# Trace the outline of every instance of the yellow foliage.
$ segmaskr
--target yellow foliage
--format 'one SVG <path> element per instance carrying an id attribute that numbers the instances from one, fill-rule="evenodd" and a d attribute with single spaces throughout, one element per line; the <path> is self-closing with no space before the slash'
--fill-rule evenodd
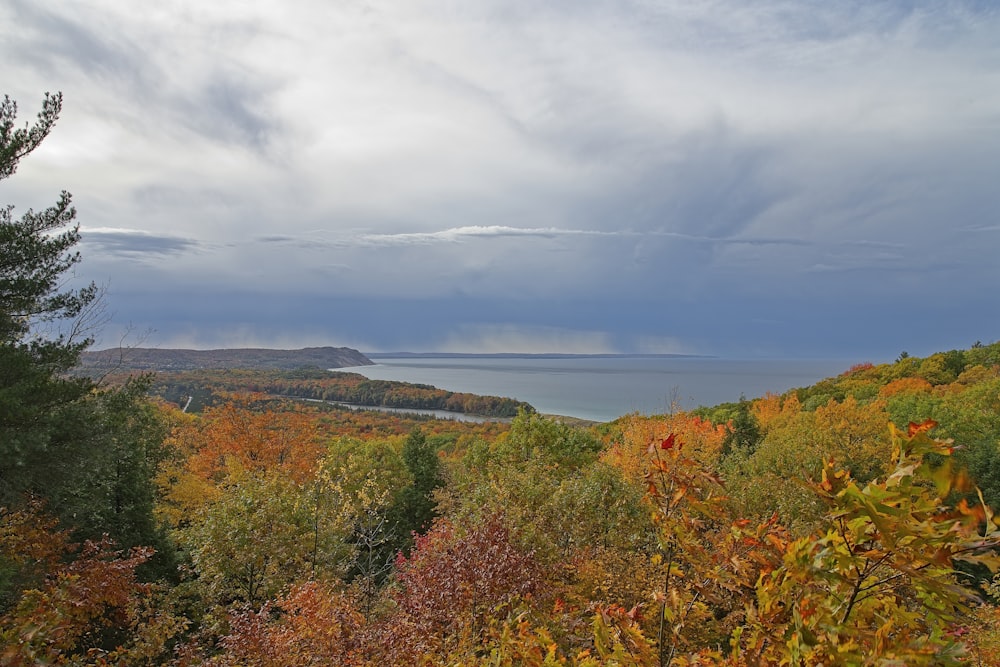
<path id="1" fill-rule="evenodd" d="M 762 430 L 766 430 L 773 421 L 782 415 L 782 396 L 770 392 L 766 392 L 765 396 L 754 401 L 752 405 L 752 412 Z"/>
<path id="2" fill-rule="evenodd" d="M 580 549 L 571 560 L 573 576 L 572 587 L 578 597 L 578 602 L 585 605 L 591 602 L 614 603 L 629 608 L 652 601 L 649 593 L 659 587 L 662 568 L 662 554 L 658 553 L 652 556 L 639 552 L 611 548 L 589 547 Z"/>
<path id="3" fill-rule="evenodd" d="M 853 475 L 864 482 L 885 472 L 891 456 L 891 445 L 885 429 L 889 419 L 883 400 L 860 404 L 852 397 L 847 397 L 842 403 L 832 402 L 816 409 L 815 439 L 827 456 L 832 457 L 851 469 Z"/>
<path id="4" fill-rule="evenodd" d="M 987 368 L 981 365 L 977 365 L 966 369 L 958 376 L 956 382 L 963 385 L 972 385 L 988 381 L 1000 376 L 1000 367 Z"/>
<path id="5" fill-rule="evenodd" d="M 186 462 L 166 464 L 156 475 L 155 481 L 159 490 L 160 500 L 153 510 L 158 519 L 175 529 L 183 526 L 202 508 L 218 499 L 222 492 L 218 487 L 202 477 L 187 471 Z"/>

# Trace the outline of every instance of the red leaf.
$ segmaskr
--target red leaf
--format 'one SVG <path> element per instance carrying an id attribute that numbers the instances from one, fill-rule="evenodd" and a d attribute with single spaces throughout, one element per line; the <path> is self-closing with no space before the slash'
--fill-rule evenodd
<path id="1" fill-rule="evenodd" d="M 668 437 L 661 442 L 661 449 L 668 450 L 673 448 L 675 444 L 676 438 L 676 434 L 671 432 Z"/>

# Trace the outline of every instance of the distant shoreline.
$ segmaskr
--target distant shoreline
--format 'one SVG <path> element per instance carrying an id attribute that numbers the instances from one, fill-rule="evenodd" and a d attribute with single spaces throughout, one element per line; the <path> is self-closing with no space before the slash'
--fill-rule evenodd
<path id="1" fill-rule="evenodd" d="M 682 354 L 668 353 L 657 354 L 649 353 L 597 353 L 593 354 L 573 353 L 460 353 L 438 352 L 364 352 L 363 354 L 370 359 L 383 358 L 393 358 L 397 359 L 408 358 L 449 359 L 476 358 L 519 359 L 574 359 L 603 358 L 607 359 L 624 358 L 676 358 L 709 359 L 718 358 L 713 355 Z"/>
<path id="2" fill-rule="evenodd" d="M 771 393 L 780 393 L 840 374 L 847 367 L 838 360 L 774 360 L 764 359 L 732 360 L 716 357 L 695 357 L 635 355 L 552 355 L 466 355 L 459 357 L 436 355 L 397 357 L 376 353 L 373 366 L 346 370 L 374 380 L 389 380 L 431 385 L 452 391 L 483 395 L 507 396 L 529 403 L 541 414 L 566 415 L 598 422 L 608 422 L 628 413 L 659 414 L 677 407 L 688 409 L 738 401 L 741 395 L 756 397 Z"/>

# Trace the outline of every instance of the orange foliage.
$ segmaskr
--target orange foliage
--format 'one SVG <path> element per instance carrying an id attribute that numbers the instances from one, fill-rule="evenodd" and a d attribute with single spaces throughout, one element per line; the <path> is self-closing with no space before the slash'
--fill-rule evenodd
<path id="1" fill-rule="evenodd" d="M 763 397 L 753 401 L 751 409 L 753 414 L 761 428 L 765 430 L 772 421 L 781 415 L 782 401 L 781 396 L 770 392 Z"/>
<path id="2" fill-rule="evenodd" d="M 107 538 L 99 542 L 86 541 L 78 557 L 70 562 L 56 565 L 48 571 L 43 585 L 23 592 L 19 602 L 0 622 L 0 664 L 14 666 L 48 664 L 84 664 L 75 658 L 105 654 L 129 655 L 125 649 L 118 647 L 111 651 L 100 649 L 107 638 L 127 630 L 135 633 L 133 640 L 149 640 L 148 626 L 144 625 L 144 600 L 150 593 L 150 586 L 138 583 L 134 570 L 152 556 L 153 549 L 138 547 L 126 554 L 116 550 Z M 46 561 L 53 555 L 49 551 L 56 547 L 65 554 L 74 548 L 61 540 L 62 533 L 50 533 L 42 549 Z M 5 533 L 31 534 L 31 528 L 24 525 L 9 525 L 5 523 Z M 46 524 L 46 518 L 38 514 L 39 521 Z"/>
<path id="3" fill-rule="evenodd" d="M 906 377 L 891 381 L 879 390 L 879 397 L 886 398 L 899 394 L 921 393 L 930 391 L 932 387 L 931 383 L 922 378 L 912 377 Z"/>
<path id="4" fill-rule="evenodd" d="M 315 582 L 307 582 L 293 587 L 288 593 L 271 603 L 267 603 L 258 611 L 244 611 L 233 614 L 230 619 L 231 633 L 219 642 L 225 651 L 208 662 L 215 667 L 284 667 L 288 665 L 339 665 L 344 666 L 365 664 L 361 656 L 365 635 L 364 617 L 355 609 L 353 601 L 344 594 L 335 592 L 328 586 Z"/>
<path id="5" fill-rule="evenodd" d="M 783 396 L 769 392 L 763 397 L 752 401 L 751 410 L 761 429 L 764 433 L 773 428 L 780 428 L 789 423 L 791 419 L 801 412 L 801 404 L 796 393 L 790 392 Z"/>
<path id="6" fill-rule="evenodd" d="M 224 479 L 234 465 L 240 469 L 255 472 L 282 470 L 298 482 L 304 482 L 313 476 L 322 451 L 313 417 L 299 410 L 258 411 L 251 409 L 253 395 L 241 397 L 237 400 L 206 410 L 200 422 L 193 425 L 194 432 L 187 435 L 197 443 L 188 464 L 189 470 L 203 479 L 217 481 Z"/>
<path id="7" fill-rule="evenodd" d="M 883 473 L 888 463 L 892 450 L 890 441 L 885 430 L 885 424 L 890 421 L 885 409 L 885 402 L 880 400 L 867 403 L 860 403 L 850 396 L 840 403 L 832 402 L 815 410 L 814 441 L 825 453 L 850 466 L 853 474 L 861 480 L 866 481 Z"/>
<path id="8" fill-rule="evenodd" d="M 661 567 L 662 584 L 654 595 L 659 609 L 655 629 L 661 664 L 670 664 L 680 653 L 697 652 L 698 647 L 718 644 L 731 634 L 744 617 L 745 611 L 752 602 L 753 586 L 763 574 L 779 566 L 788 535 L 775 517 L 757 524 L 748 520 L 733 520 L 729 513 L 720 478 L 707 467 L 686 454 L 686 449 L 673 433 L 664 439 L 647 444 L 651 459 L 646 477 L 648 496 L 654 508 L 654 524 L 658 527 L 661 552 L 654 558 Z"/>
<path id="9" fill-rule="evenodd" d="M 650 442 L 665 440 L 671 433 L 685 448 L 685 453 L 701 464 L 710 467 L 717 461 L 726 432 L 724 425 L 714 425 L 709 421 L 682 411 L 674 414 L 653 416 L 631 415 L 622 419 L 621 440 L 613 443 L 605 449 L 601 456 L 604 461 L 621 469 L 626 478 L 640 483 L 648 469 L 650 458 L 648 447 Z"/>
<path id="10" fill-rule="evenodd" d="M 801 402 L 796 393 L 792 392 L 784 399 L 782 406 L 782 417 L 787 418 L 793 416 L 801 411 Z"/>
<path id="11" fill-rule="evenodd" d="M 484 439 L 491 440 L 509 429 L 509 424 L 502 421 L 492 421 L 484 423 L 470 422 L 447 419 L 430 419 L 419 415 L 371 410 L 352 410 L 345 408 L 317 412 L 317 426 L 324 435 L 349 436 L 365 439 L 404 436 L 418 427 L 429 436 L 443 434 L 456 434 L 467 437 L 480 437 Z"/>
<path id="12" fill-rule="evenodd" d="M 67 536 L 65 532 L 57 529 L 57 521 L 43 513 L 42 502 L 30 501 L 25 508 L 14 510 L 0 508 L 0 559 L 9 567 L 13 566 L 21 570 L 21 576 L 29 579 L 38 576 L 55 567 L 59 561 L 66 546 Z"/>
<path id="13" fill-rule="evenodd" d="M 983 604 L 976 608 L 970 618 L 968 626 L 961 626 L 954 631 L 955 638 L 965 641 L 970 651 L 971 657 L 970 664 L 979 667 L 1000 667 L 1000 608 L 992 604 Z"/>

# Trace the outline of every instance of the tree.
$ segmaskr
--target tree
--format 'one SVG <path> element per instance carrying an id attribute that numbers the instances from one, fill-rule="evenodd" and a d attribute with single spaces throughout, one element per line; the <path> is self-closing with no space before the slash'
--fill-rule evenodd
<path id="1" fill-rule="evenodd" d="M 3 513 L 0 534 L 0 563 L 21 565 L 20 572 L 31 577 L 19 583 L 26 589 L 16 605 L 0 616 L 0 665 L 15 667 L 44 664 L 73 665 L 140 665 L 163 664 L 172 639 L 187 625 L 187 621 L 155 606 L 159 587 L 140 582 L 136 571 L 151 557 L 151 550 L 143 547 L 122 551 L 106 538 L 77 545 L 68 543 L 66 531 L 57 531 L 54 519 L 45 515 L 37 503 L 24 509 Z"/>
<path id="2" fill-rule="evenodd" d="M 301 484 L 314 476 L 322 450 L 318 441 L 315 421 L 305 412 L 298 410 L 277 410 L 260 409 L 256 404 L 262 396 L 249 394 L 236 396 L 224 405 L 206 409 L 200 422 L 181 425 L 174 434 L 177 439 L 186 440 L 195 451 L 188 463 L 189 471 L 215 483 L 223 483 L 234 471 L 248 471 L 260 473 L 279 469 Z"/>
<path id="3" fill-rule="evenodd" d="M 434 446 L 420 430 L 415 428 L 410 434 L 403 446 L 402 457 L 408 471 L 412 477 L 412 483 L 401 490 L 390 512 L 390 516 L 398 522 L 396 530 L 403 539 L 399 546 L 408 552 L 412 533 L 424 533 L 430 526 L 436 515 L 433 493 L 442 483 L 440 462 Z"/>
<path id="4" fill-rule="evenodd" d="M 254 607 L 275 596 L 284 586 L 306 578 L 311 570 L 309 559 L 313 551 L 314 533 L 309 504 L 302 502 L 302 491 L 292 480 L 278 474 L 262 477 L 247 474 L 231 482 L 217 501 L 204 508 L 182 532 L 181 540 L 190 550 L 199 581 L 205 588 L 205 597 L 214 603 L 226 605 L 235 601 L 244 602 Z"/>
<path id="5" fill-rule="evenodd" d="M 47 492 L 49 508 L 71 522 L 76 536 L 83 539 L 97 539 L 106 534 L 112 535 L 118 544 L 127 548 L 142 546 L 152 547 L 156 554 L 139 570 L 142 576 L 153 574 L 170 578 L 176 575 L 175 552 L 164 526 L 153 514 L 157 491 L 154 479 L 166 453 L 164 445 L 165 428 L 161 411 L 145 399 L 148 382 L 139 379 L 116 389 L 93 393 L 73 407 L 81 421 L 64 429 L 68 438 L 75 437 L 74 456 L 65 462 L 49 461 L 49 470 L 60 469 L 61 484 Z"/>
<path id="6" fill-rule="evenodd" d="M 364 618 L 355 610 L 352 600 L 347 595 L 319 582 L 311 581 L 306 583 L 293 585 L 288 592 L 273 603 L 267 602 L 258 610 L 243 610 L 232 614 L 230 618 L 231 633 L 219 641 L 223 651 L 207 663 L 215 667 L 284 667 L 288 665 L 337 665 L 344 666 L 366 664 L 360 656 L 365 638 Z"/>
<path id="7" fill-rule="evenodd" d="M 752 405 L 742 394 L 736 412 L 727 428 L 727 432 L 722 444 L 721 453 L 723 457 L 737 451 L 742 451 L 751 455 L 763 439 L 759 424 L 751 409 Z"/>
<path id="8" fill-rule="evenodd" d="M 442 664 L 441 658 L 467 637 L 476 646 L 490 618 L 502 618 L 515 609 L 519 601 L 538 592 L 541 576 L 533 554 L 520 548 L 506 526 L 503 515 L 494 514 L 465 529 L 445 519 L 437 521 L 425 535 L 417 537 L 412 553 L 408 558 L 400 554 L 397 560 L 395 599 L 398 611 L 386 620 L 384 642 L 388 654 L 382 664 Z"/>
<path id="9" fill-rule="evenodd" d="M 995 554 L 1000 535 L 990 508 L 983 503 L 947 505 L 945 498 L 969 485 L 963 473 L 952 465 L 952 443 L 931 438 L 927 432 L 937 424 L 931 421 L 910 425 L 905 436 L 891 426 L 894 470 L 887 477 L 859 486 L 848 472 L 825 465 L 821 481 L 811 486 L 829 507 L 826 529 L 788 544 L 783 564 L 757 581 L 757 608 L 745 637 L 747 648 L 760 646 L 763 656 L 777 648 L 791 664 L 864 665 L 873 664 L 962 664 L 963 645 L 953 630 L 976 602 L 970 590 L 960 585 L 958 562 L 978 562 L 995 570 L 1000 561 Z"/>
<path id="10" fill-rule="evenodd" d="M 427 532 L 437 515 L 436 504 L 433 494 L 443 483 L 440 462 L 435 445 L 437 439 L 431 440 L 418 428 L 413 428 L 403 445 L 401 458 L 409 478 L 409 483 L 398 490 L 387 506 L 377 502 L 359 509 L 352 539 L 358 549 L 357 558 L 348 576 L 365 590 L 366 614 L 375 586 L 382 584 L 391 571 L 391 566 L 398 554 L 409 555 L 415 536 Z"/>
<path id="11" fill-rule="evenodd" d="M 81 352 L 91 341 L 81 336 L 80 315 L 93 305 L 98 293 L 94 283 L 79 289 L 63 289 L 67 271 L 81 259 L 73 249 L 80 237 L 69 193 L 63 192 L 56 205 L 38 213 L 29 210 L 19 219 L 13 218 L 13 206 L 0 207 L 0 506 L 9 504 L 25 492 L 35 491 L 48 473 L 38 455 L 51 455 L 58 444 L 60 409 L 88 394 L 94 388 L 90 380 L 65 378 L 61 375 L 75 365 Z M 0 181 L 13 175 L 20 159 L 38 147 L 54 125 L 61 108 L 62 94 L 46 95 L 36 125 L 15 129 L 17 104 L 5 95 L 0 106 Z M 59 325 L 70 321 L 68 329 Z"/>
<path id="12" fill-rule="evenodd" d="M 952 444 L 929 437 L 934 421 L 910 425 L 905 435 L 890 427 L 893 448 L 891 473 L 860 487 L 846 470 L 838 469 L 831 460 L 823 465 L 821 481 L 808 484 L 828 509 L 822 525 L 810 534 L 794 539 L 772 520 L 755 528 L 745 519 L 733 521 L 729 530 L 713 533 L 710 522 L 725 519 L 724 513 L 708 507 L 696 465 L 679 457 L 679 445 L 672 436 L 662 442 L 649 480 L 666 547 L 667 582 L 662 612 L 675 637 L 660 640 L 661 667 L 682 656 L 680 664 L 907 665 L 963 664 L 962 626 L 976 601 L 971 590 L 963 586 L 959 562 L 979 563 L 995 571 L 1000 562 L 996 554 L 1000 536 L 992 511 L 983 502 L 948 504 L 945 500 L 968 485 L 965 474 L 952 460 Z M 729 627 L 730 660 L 705 646 L 725 645 L 720 641 L 687 643 L 696 631 L 690 620 L 706 626 L 722 616 L 722 590 L 743 603 L 731 608 L 737 625 Z M 700 618 L 695 615 L 701 601 L 711 601 L 711 616 Z M 694 523 L 687 518 L 702 505 L 702 519 Z M 699 654 L 680 655 L 689 646 Z"/>
<path id="13" fill-rule="evenodd" d="M 450 467 L 447 492 L 442 494 L 442 506 L 448 516 L 470 522 L 482 521 L 491 514 L 501 513 L 522 544 L 530 544 L 542 561 L 563 557 L 569 548 L 569 536 L 563 528 L 572 520 L 561 516 L 557 521 L 552 518 L 573 503 L 559 489 L 567 489 L 594 465 L 601 445 L 594 435 L 582 429 L 559 423 L 532 413 L 523 412 L 512 422 L 510 431 L 492 443 L 474 442 L 458 466 Z M 591 518 L 576 517 L 581 525 Z"/>
<path id="14" fill-rule="evenodd" d="M 146 410 L 144 385 L 140 380 L 117 389 L 103 388 L 91 379 L 68 374 L 91 341 L 87 334 L 100 305 L 99 290 L 93 283 L 77 288 L 70 287 L 70 271 L 82 258 L 74 248 L 81 239 L 69 193 L 63 192 L 54 206 L 14 218 L 12 205 L 0 207 L 0 512 L 25 506 L 28 498 L 42 499 L 64 527 L 73 529 L 74 538 L 99 540 L 106 532 L 124 548 L 163 542 L 152 517 L 152 475 L 160 456 L 162 441 L 155 415 Z M 61 109 L 63 96 L 46 94 L 36 123 L 16 128 L 17 104 L 5 95 L 0 105 L 0 180 L 13 176 L 21 159 L 37 148 L 53 128 Z M 0 589 L 9 582 L 0 579 Z"/>

